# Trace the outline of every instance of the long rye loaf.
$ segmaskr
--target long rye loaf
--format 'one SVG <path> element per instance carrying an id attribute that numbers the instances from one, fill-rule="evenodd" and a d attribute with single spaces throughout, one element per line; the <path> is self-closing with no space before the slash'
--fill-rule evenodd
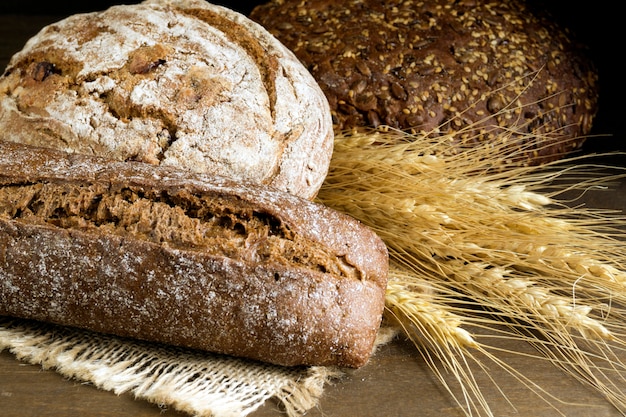
<path id="1" fill-rule="evenodd" d="M 370 230 L 352 218 L 311 201 L 271 189 L 167 167 L 135 162 L 120 162 L 0 141 L 0 315 L 38 320 L 128 337 L 240 356 L 282 365 L 333 365 L 358 368 L 368 361 L 382 316 L 389 257 L 384 243 Z"/>

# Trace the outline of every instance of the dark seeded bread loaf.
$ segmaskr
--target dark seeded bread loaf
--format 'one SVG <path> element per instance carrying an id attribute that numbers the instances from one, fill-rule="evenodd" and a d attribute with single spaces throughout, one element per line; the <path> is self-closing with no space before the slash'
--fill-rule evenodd
<path id="1" fill-rule="evenodd" d="M 235 355 L 283 365 L 331 365 L 358 367 L 368 361 L 383 312 L 387 273 L 387 250 L 382 242 L 373 232 L 346 215 L 289 194 L 217 177 L 207 177 L 171 168 L 133 162 L 117 162 L 0 141 L 0 314 L 45 321 L 123 336 Z"/>
<path id="2" fill-rule="evenodd" d="M 508 140 L 512 149 L 526 148 L 518 160 L 522 164 L 548 162 L 580 147 L 584 135 L 589 134 L 597 108 L 597 75 L 583 48 L 573 40 L 573 36 L 539 11 L 531 10 L 523 0 L 488 1 L 484 0 L 389 0 L 350 0 L 337 2 L 326 0 L 272 0 L 255 8 L 250 16 L 265 27 L 296 54 L 317 80 L 330 103 L 336 129 L 383 125 L 438 134 L 456 134 L 454 141 L 470 147 Z"/>

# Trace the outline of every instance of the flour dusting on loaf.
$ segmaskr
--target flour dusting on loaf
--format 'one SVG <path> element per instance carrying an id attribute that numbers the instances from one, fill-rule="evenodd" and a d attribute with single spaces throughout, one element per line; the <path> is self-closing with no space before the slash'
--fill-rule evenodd
<path id="1" fill-rule="evenodd" d="M 368 362 L 382 318 L 388 270 L 388 252 L 380 237 L 356 220 L 320 204 L 290 194 L 254 184 L 167 167 L 134 162 L 120 162 L 0 141 L 0 314 L 84 328 L 100 332 L 250 358 L 282 365 L 330 365 L 358 367 Z"/>
<path id="2" fill-rule="evenodd" d="M 315 196 L 326 175 L 332 151 L 333 131 L 328 102 L 313 78 L 293 54 L 259 25 L 234 11 L 199 0 L 151 0 L 139 4 L 115 6 L 100 12 L 74 15 L 44 28 L 13 57 L 0 80 L 0 125 L 4 140 L 27 143 L 79 153 L 99 155 L 122 161 L 133 160 L 159 165 L 168 165 L 263 184 L 310 199 Z"/>

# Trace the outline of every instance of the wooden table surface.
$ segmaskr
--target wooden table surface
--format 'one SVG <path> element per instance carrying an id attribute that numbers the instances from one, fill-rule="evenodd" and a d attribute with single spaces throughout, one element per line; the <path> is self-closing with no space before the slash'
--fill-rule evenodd
<path id="1" fill-rule="evenodd" d="M 428 416 L 450 417 L 463 415 L 440 384 L 436 380 L 415 348 L 408 341 L 396 340 L 382 347 L 367 366 L 355 371 L 351 371 L 342 379 L 327 387 L 319 408 L 311 411 L 308 416 Z M 0 353 L 0 415 L 4 417 L 49 416 L 109 416 L 124 417 L 175 416 L 182 415 L 172 410 L 163 410 L 154 405 L 134 399 L 128 395 L 118 396 L 78 382 L 64 379 L 53 371 L 43 371 L 40 367 L 21 363 L 7 351 Z M 524 370 L 525 375 L 551 391 L 561 401 L 553 403 L 557 410 L 540 400 L 514 378 L 500 369 L 494 368 L 489 375 L 477 371 L 476 377 L 497 416 L 604 416 L 608 417 L 621 415 L 595 392 L 566 376 L 559 370 L 540 361 L 526 358 L 521 355 L 508 355 L 501 354 L 500 358 L 513 366 Z M 36 3 L 24 0 L 4 3 L 0 8 L 0 67 L 4 68 L 10 56 L 22 47 L 25 41 L 44 25 L 60 19 L 74 9 L 60 10 L 50 6 L 44 9 L 32 8 Z M 624 127 L 611 98 L 624 97 L 622 83 L 617 83 L 615 88 L 607 88 L 596 130 L 602 134 L 613 134 L 613 137 L 589 141 L 588 151 L 623 149 Z M 585 196 L 585 202 L 595 207 L 626 209 L 626 182 L 609 192 L 594 192 Z M 281 416 L 274 401 L 268 401 L 253 417 Z M 527 344 L 502 341 L 503 347 L 520 352 L 533 352 Z M 613 67 L 600 67 L 607 80 L 616 72 Z M 489 379 L 494 380 L 515 407 L 499 394 Z M 594 31 L 592 41 L 605 36 Z M 626 166 L 626 162 L 618 159 L 611 162 Z M 66 2 L 84 6 L 95 3 Z M 590 9 L 594 16 L 598 16 L 598 9 Z M 606 15 L 608 20 L 612 14 L 608 11 Z"/>

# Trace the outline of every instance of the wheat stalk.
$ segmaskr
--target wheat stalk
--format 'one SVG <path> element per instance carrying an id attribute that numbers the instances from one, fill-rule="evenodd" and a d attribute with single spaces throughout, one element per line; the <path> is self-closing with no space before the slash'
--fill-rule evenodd
<path id="1" fill-rule="evenodd" d="M 470 326 L 475 329 L 498 326 L 499 321 L 475 314 L 475 306 L 470 303 L 464 307 L 456 298 L 457 292 L 439 284 L 428 281 L 406 268 L 392 263 L 386 297 L 386 319 L 400 328 L 416 345 L 423 358 L 459 407 L 466 410 L 468 415 L 480 415 L 493 416 L 486 399 L 474 376 L 477 367 L 487 375 L 490 367 L 484 361 L 489 361 L 506 370 L 524 384 L 539 397 L 551 404 L 558 404 L 559 400 L 519 372 L 490 352 L 493 348 L 478 341 L 464 326 Z M 452 374 L 456 380 L 460 382 L 460 393 L 456 392 L 447 382 L 446 373 Z M 492 388 L 499 388 L 495 380 Z M 553 405 L 557 413 L 559 407 Z"/>
<path id="2" fill-rule="evenodd" d="M 413 282 L 406 280 L 406 274 L 392 269 L 390 273 L 390 279 L 386 292 L 386 308 L 388 316 L 392 317 L 401 327 L 405 328 L 407 334 L 413 337 L 421 334 L 420 343 L 424 342 L 430 344 L 433 349 L 440 347 L 458 351 L 478 347 L 477 343 L 469 332 L 461 327 L 462 317 L 452 312 L 447 308 L 428 299 L 423 290 Z M 424 281 L 421 286 L 429 286 Z M 404 280 L 399 278 L 404 275 Z"/>
<path id="3" fill-rule="evenodd" d="M 475 408 L 488 411 L 489 407 L 467 364 L 465 359 L 473 356 L 467 349 L 482 350 L 480 346 L 469 332 L 462 327 L 463 318 L 452 312 L 450 308 L 437 302 L 435 292 L 431 284 L 396 266 L 390 269 L 390 279 L 386 294 L 386 319 L 400 328 L 413 342 L 430 368 L 460 407 Z M 440 365 L 453 374 L 457 381 L 462 381 L 460 397 L 455 394 L 451 387 L 447 384 Z"/>
<path id="4" fill-rule="evenodd" d="M 319 196 L 320 202 L 352 215 L 374 229 L 388 245 L 392 259 L 413 275 L 438 286 L 444 285 L 447 293 L 470 298 L 477 309 L 483 309 L 490 317 L 454 307 L 454 303 L 434 305 L 406 279 L 395 281 L 392 273 L 387 299 L 388 312 L 416 344 L 426 344 L 473 394 L 476 401 L 466 400 L 469 408 L 478 407 L 489 414 L 489 409 L 463 365 L 474 349 L 485 353 L 488 346 L 479 344 L 459 324 L 469 320 L 484 327 L 495 327 L 493 318 L 501 317 L 509 323 L 504 336 L 524 340 L 535 346 L 539 354 L 600 391 L 619 409 L 626 407 L 622 384 L 608 381 L 623 381 L 626 369 L 618 354 L 623 348 L 625 339 L 620 332 L 626 304 L 625 273 L 622 267 L 626 254 L 616 238 L 620 231 L 610 225 L 624 226 L 624 220 L 609 213 L 570 208 L 556 199 L 561 191 L 576 189 L 576 185 L 554 184 L 568 175 L 574 178 L 578 172 L 568 166 L 520 167 L 502 171 L 503 161 L 510 157 L 497 150 L 480 148 L 460 154 L 449 153 L 448 137 L 431 138 L 389 130 L 373 132 L 347 132 L 336 135 L 336 149 L 329 174 Z M 603 186 L 612 178 L 598 178 L 578 184 L 579 188 Z"/>
<path id="5" fill-rule="evenodd" d="M 559 323 L 566 328 L 574 328 L 584 337 L 590 339 L 614 339 L 612 333 L 599 321 L 588 316 L 593 307 L 586 305 L 577 305 L 573 303 L 571 298 L 557 294 L 527 277 L 516 276 L 513 271 L 500 267 L 493 267 L 486 263 L 468 263 L 458 260 L 447 261 L 440 259 L 440 265 L 445 268 L 448 276 L 472 294 L 486 294 L 481 298 L 481 304 L 485 305 L 488 297 L 498 297 L 508 304 L 509 310 L 520 310 L 515 313 L 518 318 L 521 314 L 531 314 L 535 321 L 553 321 Z"/>

